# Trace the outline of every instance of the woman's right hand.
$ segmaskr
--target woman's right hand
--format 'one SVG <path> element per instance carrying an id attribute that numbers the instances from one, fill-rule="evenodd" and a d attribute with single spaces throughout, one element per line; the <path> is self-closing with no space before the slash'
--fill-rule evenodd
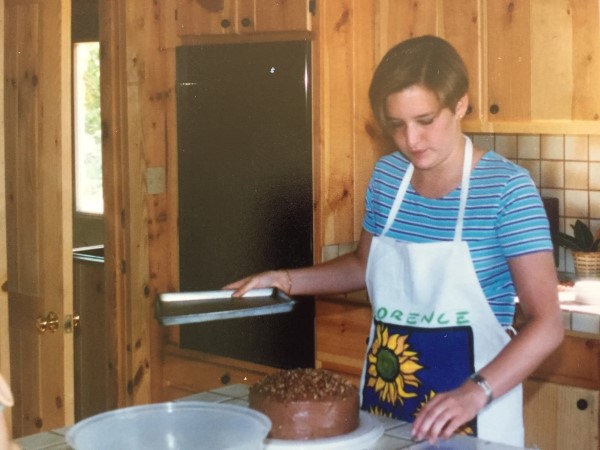
<path id="1" fill-rule="evenodd" d="M 262 288 L 275 287 L 290 295 L 292 286 L 291 277 L 288 270 L 279 270 L 277 271 L 268 271 L 252 275 L 226 285 L 223 289 L 233 289 L 236 291 L 231 295 L 234 297 L 241 297 L 249 291 L 253 289 L 258 289 Z"/>

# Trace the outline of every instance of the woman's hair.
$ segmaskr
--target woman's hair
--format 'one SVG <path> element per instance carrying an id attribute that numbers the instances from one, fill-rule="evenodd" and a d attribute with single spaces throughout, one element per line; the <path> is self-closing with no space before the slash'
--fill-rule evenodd
<path id="1" fill-rule="evenodd" d="M 388 124 L 386 116 L 386 100 L 389 95 L 403 90 L 414 85 L 418 85 L 426 88 L 433 92 L 442 106 L 448 108 L 454 112 L 458 102 L 468 91 L 468 75 L 465 65 L 457 51 L 446 41 L 438 37 L 427 35 L 406 40 L 398 44 L 389 50 L 377 67 L 372 79 L 369 91 L 369 99 L 375 118 L 384 130 L 388 130 Z"/>

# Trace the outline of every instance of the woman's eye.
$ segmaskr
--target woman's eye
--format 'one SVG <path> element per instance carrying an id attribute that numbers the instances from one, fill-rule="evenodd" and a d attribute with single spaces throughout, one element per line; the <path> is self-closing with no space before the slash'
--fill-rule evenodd
<path id="1" fill-rule="evenodd" d="M 434 119 L 433 117 L 431 118 L 423 119 L 418 122 L 422 125 L 429 125 L 433 123 Z"/>
<path id="2" fill-rule="evenodd" d="M 396 130 L 400 129 L 404 127 L 404 123 L 400 122 L 390 122 L 389 125 L 390 129 L 395 130 Z"/>

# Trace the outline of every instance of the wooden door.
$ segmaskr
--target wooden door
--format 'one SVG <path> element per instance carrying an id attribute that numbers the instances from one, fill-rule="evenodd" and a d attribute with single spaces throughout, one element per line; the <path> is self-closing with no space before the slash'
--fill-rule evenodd
<path id="1" fill-rule="evenodd" d="M 73 422 L 73 334 L 65 332 L 65 321 L 72 311 L 71 146 L 71 71 L 70 0 L 5 0 L 5 91 L 8 288 L 10 324 L 11 382 L 16 402 L 13 412 L 14 433 L 16 437 L 62 426 Z M 56 313 L 58 330 L 41 332 L 36 327 L 36 319 L 48 317 L 49 313 Z"/>

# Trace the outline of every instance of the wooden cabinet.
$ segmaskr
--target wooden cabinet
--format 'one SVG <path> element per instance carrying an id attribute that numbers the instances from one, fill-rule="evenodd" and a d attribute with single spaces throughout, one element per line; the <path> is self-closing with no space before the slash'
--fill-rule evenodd
<path id="1" fill-rule="evenodd" d="M 476 127 L 480 126 L 483 115 L 482 108 L 482 96 L 484 81 L 480 76 L 483 39 L 481 39 L 481 6 L 482 0 L 420 0 L 412 1 L 382 0 L 377 2 L 375 14 L 375 25 L 376 55 L 378 62 L 384 56 L 385 52 L 398 43 L 411 37 L 428 34 L 436 35 L 448 40 L 457 50 L 465 62 L 470 78 L 470 87 L 469 91 L 470 109 L 464 120 L 471 123 Z"/>
<path id="2" fill-rule="evenodd" d="M 371 310 L 368 302 L 350 302 L 346 300 L 326 299 L 316 299 L 316 358 L 317 366 L 339 373 L 354 382 L 358 387 L 370 330 L 371 319 Z"/>
<path id="3" fill-rule="evenodd" d="M 231 384 L 254 384 L 263 379 L 267 374 L 275 372 L 279 369 L 250 362 L 237 360 L 225 357 L 189 350 L 181 349 L 174 345 L 169 345 L 164 348 L 162 371 L 161 401 L 174 400 L 192 394 L 218 388 Z"/>
<path id="4" fill-rule="evenodd" d="M 471 111 L 464 119 L 465 132 L 481 132 L 596 134 L 600 131 L 600 41 L 597 37 L 600 32 L 600 1 L 526 0 L 516 2 L 512 0 L 425 0 L 405 1 L 381 0 L 376 21 L 379 56 L 396 43 L 411 36 L 433 34 L 446 38 L 455 46 L 465 61 L 470 74 L 471 88 L 469 92 Z"/>
<path id="5" fill-rule="evenodd" d="M 600 417 L 599 409 L 600 385 L 600 336 L 578 333 L 568 332 L 563 342 L 540 366 L 524 384 L 524 413 L 526 433 L 526 445 L 533 448 L 564 450 L 599 449 Z"/>
<path id="6" fill-rule="evenodd" d="M 594 450 L 599 448 L 599 391 L 531 379 L 524 382 L 524 418 L 526 425 L 526 447 L 531 448 L 538 448 L 546 450 Z"/>
<path id="7" fill-rule="evenodd" d="M 199 36 L 289 31 L 309 31 L 311 25 L 308 0 L 283 1 L 279 0 L 177 0 L 177 11 L 176 15 L 177 27 L 177 35 L 182 36 Z"/>
<path id="8" fill-rule="evenodd" d="M 598 1 L 540 0 L 530 0 L 515 2 L 511 0 L 488 0 L 483 2 L 485 51 L 482 70 L 487 89 L 486 95 L 487 121 L 494 125 L 494 129 L 504 129 L 503 123 L 541 123 L 545 121 L 565 122 L 576 121 L 586 122 L 597 127 L 600 121 L 600 41 L 598 37 L 600 26 L 598 18 L 600 5 Z"/>

